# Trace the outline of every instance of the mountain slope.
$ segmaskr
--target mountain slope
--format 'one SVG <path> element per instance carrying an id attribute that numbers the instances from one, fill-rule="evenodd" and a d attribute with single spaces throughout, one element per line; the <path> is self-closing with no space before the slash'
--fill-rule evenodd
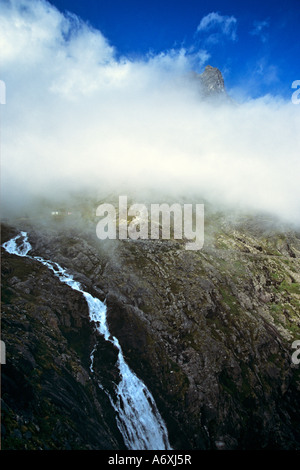
<path id="1" fill-rule="evenodd" d="M 262 449 L 299 449 L 300 436 L 299 409 L 299 367 L 291 362 L 292 341 L 299 338 L 299 271 L 300 233 L 272 228 L 264 220 L 241 218 L 230 225 L 228 218 L 218 214 L 207 220 L 207 238 L 203 250 L 196 252 L 186 251 L 183 244 L 173 240 L 99 241 L 93 232 L 76 224 L 71 228 L 59 223 L 50 229 L 28 225 L 29 238 L 36 254 L 56 261 L 68 268 L 92 293 L 102 299 L 106 298 L 110 331 L 119 339 L 128 363 L 150 389 L 167 425 L 171 444 L 176 449 Z M 88 324 L 86 309 L 75 295 L 65 291 L 41 266 L 34 266 L 30 260 L 16 259 L 3 252 L 3 300 L 2 337 L 7 345 L 7 365 L 3 366 L 3 394 L 5 417 L 4 446 L 48 446 L 90 448 L 122 448 L 122 439 L 116 427 L 114 414 L 105 397 L 97 388 L 89 370 L 90 353 L 95 340 L 92 325 Z M 94 366 L 99 381 L 109 389 L 118 378 L 114 376 L 115 352 L 98 338 Z M 51 408 L 54 419 L 39 440 L 41 424 L 47 422 Z M 18 381 L 29 391 L 21 400 Z M 2 241 L 16 231 L 5 227 Z M 27 440 L 25 427 L 32 436 Z M 81 432 L 83 424 L 90 432 Z M 76 391 L 70 397 L 69 388 Z"/>

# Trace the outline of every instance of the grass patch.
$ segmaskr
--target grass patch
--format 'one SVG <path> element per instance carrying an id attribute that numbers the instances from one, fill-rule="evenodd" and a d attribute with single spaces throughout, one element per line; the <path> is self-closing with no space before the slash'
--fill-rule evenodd
<path id="1" fill-rule="evenodd" d="M 221 288 L 220 287 L 220 291 L 222 295 L 223 302 L 225 302 L 229 307 L 232 313 L 239 313 L 239 310 L 236 299 L 233 294 L 230 293 L 227 289 Z"/>
<path id="2" fill-rule="evenodd" d="M 294 283 L 290 283 L 285 280 L 283 280 L 280 285 L 279 288 L 280 291 L 286 291 L 291 294 L 296 294 L 300 295 L 300 284 L 296 282 Z"/>

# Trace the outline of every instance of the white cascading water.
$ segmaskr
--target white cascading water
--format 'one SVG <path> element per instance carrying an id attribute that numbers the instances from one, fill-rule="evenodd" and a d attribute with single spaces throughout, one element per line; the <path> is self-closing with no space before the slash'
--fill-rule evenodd
<path id="1" fill-rule="evenodd" d="M 116 397 L 114 401 L 108 393 L 110 401 L 117 414 L 116 418 L 118 427 L 123 437 L 126 447 L 130 450 L 172 450 L 169 443 L 167 430 L 164 422 L 158 410 L 153 397 L 145 385 L 131 370 L 125 361 L 119 341 L 110 334 L 106 319 L 107 309 L 105 304 L 87 292 L 83 290 L 81 284 L 73 279 L 73 276 L 67 273 L 58 263 L 47 260 L 37 256 L 31 256 L 27 254 L 32 248 L 28 240 L 28 236 L 26 232 L 22 232 L 14 238 L 4 243 L 2 246 L 8 253 L 37 260 L 49 268 L 61 282 L 65 283 L 73 289 L 82 293 L 88 305 L 90 320 L 95 322 L 97 329 L 104 339 L 114 344 L 118 350 L 118 365 L 121 379 L 115 390 Z M 93 372 L 94 349 L 91 354 L 91 363 L 90 370 Z M 98 385 L 102 388 L 101 384 Z"/>

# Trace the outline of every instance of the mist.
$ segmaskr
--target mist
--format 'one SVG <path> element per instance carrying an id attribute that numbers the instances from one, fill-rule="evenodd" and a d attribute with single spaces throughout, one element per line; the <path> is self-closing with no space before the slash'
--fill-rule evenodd
<path id="1" fill-rule="evenodd" d="M 174 200 L 183 196 L 198 203 L 203 198 L 215 204 L 245 210 L 269 213 L 291 223 L 300 225 L 299 201 L 300 109 L 294 104 L 279 97 L 269 95 L 253 100 L 244 89 L 242 103 L 227 90 L 233 101 L 216 103 L 203 100 L 199 91 L 199 83 L 191 78 L 191 71 L 202 72 L 206 64 L 214 65 L 213 58 L 204 50 L 175 49 L 156 55 L 150 54 L 146 57 L 119 57 L 118 52 L 101 33 L 71 14 L 64 15 L 45 1 L 10 1 L 2 4 L 0 21 L 1 65 L 1 79 L 6 83 L 6 104 L 1 106 L 1 189 L 2 211 L 4 215 L 24 210 L 36 198 L 41 197 L 56 201 L 81 191 L 136 195 L 137 200 L 146 194 L 156 200 L 167 195 Z"/>

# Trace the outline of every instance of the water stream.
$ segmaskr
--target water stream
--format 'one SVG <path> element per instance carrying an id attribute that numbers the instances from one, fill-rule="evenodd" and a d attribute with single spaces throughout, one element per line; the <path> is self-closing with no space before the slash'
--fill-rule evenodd
<path id="1" fill-rule="evenodd" d="M 121 347 L 117 338 L 110 334 L 107 322 L 107 306 L 97 298 L 85 291 L 80 283 L 74 280 L 73 276 L 69 273 L 57 263 L 38 256 L 31 256 L 27 254 L 33 249 L 28 240 L 28 236 L 26 232 L 22 232 L 2 245 L 7 252 L 18 256 L 27 257 L 37 261 L 48 267 L 61 282 L 66 284 L 74 290 L 83 294 L 88 306 L 90 320 L 95 322 L 97 329 L 104 339 L 114 344 L 118 351 L 118 359 L 117 364 L 121 379 L 118 385 L 115 385 L 115 397 L 109 395 L 110 401 L 116 413 L 116 417 L 117 425 L 123 437 L 126 447 L 131 450 L 172 450 L 169 443 L 167 430 L 164 422 L 157 408 L 156 404 L 152 395 L 145 385 L 128 366 L 124 358 Z M 90 369 L 93 374 L 93 368 L 94 350 L 91 353 L 91 364 Z M 101 384 L 98 385 L 102 388 Z"/>

